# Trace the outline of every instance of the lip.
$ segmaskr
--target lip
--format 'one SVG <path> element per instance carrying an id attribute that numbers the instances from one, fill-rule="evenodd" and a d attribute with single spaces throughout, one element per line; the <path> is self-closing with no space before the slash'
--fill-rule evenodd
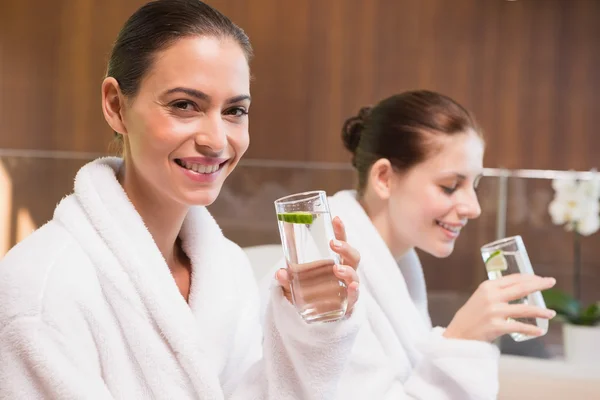
<path id="1" fill-rule="evenodd" d="M 204 165 L 215 165 L 222 164 L 228 161 L 230 159 L 228 158 L 224 158 L 204 157 L 187 157 L 183 158 L 177 158 L 175 159 L 181 160 L 187 163 L 199 164 Z"/>
<path id="2" fill-rule="evenodd" d="M 436 226 L 440 228 L 444 233 L 448 239 L 453 240 L 457 238 L 458 238 L 462 229 L 466 224 L 460 223 L 458 224 L 454 223 L 449 223 L 438 220 L 436 220 Z M 457 228 L 459 230 L 457 231 L 451 231 L 440 225 L 440 223 L 449 226 L 453 228 Z"/>
<path id="3" fill-rule="evenodd" d="M 451 227 L 453 228 L 457 228 L 461 229 L 467 224 L 463 223 L 449 223 L 441 220 L 437 220 L 435 221 Z"/>
<path id="4" fill-rule="evenodd" d="M 220 163 L 214 163 L 208 164 L 204 163 L 203 165 L 220 165 L 216 171 L 209 174 L 203 173 L 199 173 L 188 169 L 180 165 L 174 161 L 174 163 L 180 171 L 182 171 L 186 177 L 193 181 L 197 183 L 212 183 L 216 181 L 224 170 L 229 160 L 227 159 L 220 159 L 223 161 Z M 193 158 L 189 158 L 187 159 L 180 159 L 191 163 L 202 164 L 198 162 L 188 161 Z M 209 159 L 212 160 L 220 160 L 218 159 Z M 209 160 L 208 158 L 203 160 Z"/>

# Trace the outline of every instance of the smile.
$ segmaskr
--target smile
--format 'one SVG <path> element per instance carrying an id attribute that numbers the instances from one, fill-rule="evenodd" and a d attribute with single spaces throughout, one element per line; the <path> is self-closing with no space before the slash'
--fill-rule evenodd
<path id="1" fill-rule="evenodd" d="M 454 224 L 449 224 L 441 221 L 435 220 L 435 224 L 441 228 L 448 239 L 452 240 L 457 239 L 459 234 L 460 236 L 460 231 L 465 225 L 464 223 Z"/>
<path id="2" fill-rule="evenodd" d="M 183 160 L 179 159 L 175 159 L 175 163 L 181 167 L 187 170 L 195 172 L 195 173 L 209 175 L 214 173 L 220 170 L 226 163 L 226 161 L 218 164 L 203 164 L 190 162 Z"/>
<path id="3" fill-rule="evenodd" d="M 462 225 L 449 225 L 444 223 L 440 221 L 436 221 L 434 222 L 443 228 L 448 230 L 453 233 L 459 233 L 461 228 L 462 228 Z"/>

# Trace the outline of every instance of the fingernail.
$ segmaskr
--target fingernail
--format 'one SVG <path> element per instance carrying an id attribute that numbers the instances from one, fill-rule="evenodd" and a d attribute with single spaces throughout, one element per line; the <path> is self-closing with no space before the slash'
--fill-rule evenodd
<path id="1" fill-rule="evenodd" d="M 548 282 L 553 284 L 556 283 L 556 279 L 551 277 L 547 277 L 549 278 L 545 278 Z"/>
<path id="2" fill-rule="evenodd" d="M 336 239 L 334 239 L 333 242 L 333 246 L 338 249 L 342 247 L 342 242 Z"/>
<path id="3" fill-rule="evenodd" d="M 548 310 L 547 313 L 548 317 L 551 318 L 555 317 L 556 315 L 556 311 L 552 310 Z"/>
<path id="4" fill-rule="evenodd" d="M 336 265 L 336 268 L 340 274 L 345 275 L 347 271 L 346 268 L 347 267 L 339 266 L 341 265 Z"/>

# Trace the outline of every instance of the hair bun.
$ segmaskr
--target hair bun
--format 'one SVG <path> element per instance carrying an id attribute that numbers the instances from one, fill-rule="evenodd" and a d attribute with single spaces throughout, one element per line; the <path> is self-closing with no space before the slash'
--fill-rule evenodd
<path id="1" fill-rule="evenodd" d="M 368 106 L 366 107 L 362 107 L 357 115 L 346 120 L 342 129 L 342 139 L 346 148 L 354 154 L 359 144 L 361 135 L 364 129 L 372 109 L 372 107 Z"/>

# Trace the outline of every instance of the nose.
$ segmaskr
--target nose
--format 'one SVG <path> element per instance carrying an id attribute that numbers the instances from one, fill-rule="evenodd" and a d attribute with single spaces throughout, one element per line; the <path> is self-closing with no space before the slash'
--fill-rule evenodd
<path id="1" fill-rule="evenodd" d="M 461 199 L 459 199 L 459 203 L 457 206 L 457 212 L 461 218 L 474 219 L 480 216 L 481 212 L 481 208 L 475 190 L 471 189 L 472 190 L 467 191 Z"/>
<path id="2" fill-rule="evenodd" d="M 194 137 L 195 144 L 207 155 L 215 157 L 219 157 L 226 149 L 228 141 L 226 127 L 221 117 L 220 113 L 206 113 L 199 124 L 197 132 Z"/>

